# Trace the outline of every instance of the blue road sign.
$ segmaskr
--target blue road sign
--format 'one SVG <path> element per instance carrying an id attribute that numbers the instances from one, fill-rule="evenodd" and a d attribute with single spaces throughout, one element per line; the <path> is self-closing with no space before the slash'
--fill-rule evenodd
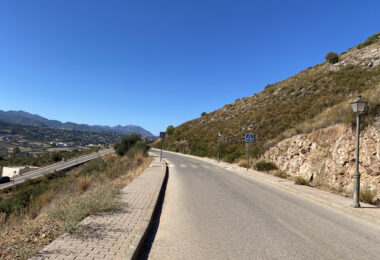
<path id="1" fill-rule="evenodd" d="M 245 137 L 246 142 L 248 143 L 252 143 L 254 139 L 254 134 L 246 134 Z"/>

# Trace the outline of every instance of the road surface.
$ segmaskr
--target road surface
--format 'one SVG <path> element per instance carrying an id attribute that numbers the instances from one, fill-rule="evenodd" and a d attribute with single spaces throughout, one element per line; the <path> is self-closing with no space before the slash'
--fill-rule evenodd
<path id="1" fill-rule="evenodd" d="M 75 158 L 62 162 L 58 163 L 39 169 L 29 172 L 24 175 L 14 178 L 14 183 L 11 182 L 9 183 L 0 184 L 0 189 L 4 188 L 9 187 L 18 183 L 22 182 L 26 179 L 34 178 L 40 176 L 41 176 L 47 173 L 51 173 L 55 171 L 62 170 L 85 162 L 105 155 L 108 154 L 114 150 L 106 149 L 105 149 L 95 153 L 93 153 L 79 157 Z"/>
<path id="2" fill-rule="evenodd" d="M 259 182 L 250 177 L 241 175 L 229 169 L 216 166 L 203 161 L 164 152 L 164 156 L 169 163 L 169 178 L 156 234 L 151 234 L 152 244 L 146 246 L 141 258 L 158 259 L 380 259 L 380 229 L 308 200 L 301 198 L 296 195 Z"/>

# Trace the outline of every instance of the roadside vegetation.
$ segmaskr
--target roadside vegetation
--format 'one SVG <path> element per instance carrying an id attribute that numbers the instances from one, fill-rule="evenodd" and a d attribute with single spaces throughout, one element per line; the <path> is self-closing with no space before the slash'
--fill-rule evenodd
<path id="1" fill-rule="evenodd" d="M 341 60 L 340 56 L 351 55 L 350 51 L 341 55 L 332 52 L 325 56 L 328 61 L 309 68 L 283 81 L 273 84 L 268 84 L 263 91 L 252 96 L 238 99 L 233 103 L 226 105 L 222 108 L 212 112 L 203 114 L 199 118 L 186 122 L 178 127 L 169 126 L 167 130 L 167 136 L 164 142 L 160 139 L 154 143 L 154 147 L 163 147 L 163 149 L 205 157 L 211 157 L 216 158 L 218 153 L 218 138 L 219 140 L 220 156 L 223 161 L 237 163 L 246 156 L 246 149 L 244 139 L 244 134 L 250 132 L 255 133 L 255 140 L 251 147 L 251 158 L 259 159 L 264 152 L 279 142 L 295 135 L 310 132 L 339 123 L 354 126 L 355 118 L 349 103 L 360 94 L 369 101 L 368 108 L 363 117 L 366 125 L 372 125 L 380 112 L 380 66 L 362 66 L 349 64 L 341 67 L 337 70 L 331 69 L 331 64 Z M 376 44 L 380 46 L 379 33 L 355 47 L 352 52 L 370 45 Z M 220 131 L 221 136 L 217 138 Z"/>
<path id="2" fill-rule="evenodd" d="M 362 202 L 375 205 L 379 205 L 379 201 L 376 201 L 375 199 L 377 195 L 377 191 L 375 190 L 371 190 L 368 186 L 364 186 L 360 191 L 359 200 Z"/>
<path id="3" fill-rule="evenodd" d="M 310 186 L 310 182 L 306 179 L 302 177 L 299 176 L 295 178 L 294 183 L 297 185 L 301 185 Z"/>
<path id="4" fill-rule="evenodd" d="M 258 171 L 266 171 L 277 170 L 277 166 L 271 162 L 266 162 L 268 161 L 259 160 L 261 161 L 256 162 L 254 166 L 254 169 Z"/>
<path id="5" fill-rule="evenodd" d="M 29 156 L 25 154 L 18 154 L 16 150 L 15 154 L 10 158 L 0 158 L 0 167 L 7 166 L 30 165 L 39 167 L 62 161 L 62 159 L 66 159 L 65 160 L 95 152 L 96 152 L 101 148 L 95 148 L 80 150 L 76 149 L 72 151 L 66 151 L 49 153 L 45 153 L 40 155 L 34 156 Z"/>
<path id="6" fill-rule="evenodd" d="M 142 145 L 141 138 L 126 136 L 118 145 L 125 147 L 123 155 L 114 154 L 93 160 L 67 172 L 57 172 L 32 180 L 27 180 L 23 184 L 11 189 L 1 190 L 0 195 L 0 259 L 26 259 L 41 249 L 61 234 L 67 232 L 73 235 L 78 235 L 82 231 L 77 228 L 77 224 L 86 217 L 90 215 L 116 211 L 120 208 L 118 195 L 120 190 L 137 176 L 150 164 L 151 160 L 147 153 L 148 145 Z M 126 140 L 136 140 L 132 145 L 126 146 Z"/>

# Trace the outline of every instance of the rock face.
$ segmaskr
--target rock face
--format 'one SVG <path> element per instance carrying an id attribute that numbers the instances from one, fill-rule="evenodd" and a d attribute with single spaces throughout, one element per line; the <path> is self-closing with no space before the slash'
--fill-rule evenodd
<path id="1" fill-rule="evenodd" d="M 352 177 L 355 171 L 355 151 L 356 143 L 355 130 L 340 124 L 333 126 L 308 134 L 298 135 L 282 141 L 265 153 L 264 159 L 273 162 L 282 170 L 292 176 L 300 176 L 306 179 L 311 180 L 315 183 L 321 184 L 346 193 L 352 193 Z M 380 194 L 380 125 L 376 124 L 361 131 L 360 138 L 360 159 L 359 170 L 361 174 L 361 186 L 367 186 L 378 191 L 378 199 Z"/>

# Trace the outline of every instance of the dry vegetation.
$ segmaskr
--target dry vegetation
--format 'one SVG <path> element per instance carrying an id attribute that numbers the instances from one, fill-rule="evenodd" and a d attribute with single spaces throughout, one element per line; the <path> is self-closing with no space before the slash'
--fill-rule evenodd
<path id="1" fill-rule="evenodd" d="M 110 155 L 102 159 L 96 159 L 65 174 L 52 174 L 39 180 L 29 181 L 17 189 L 1 194 L 3 206 L 0 216 L 1 225 L 0 230 L 0 259 L 26 259 L 42 248 L 64 232 L 77 233 L 76 226 L 81 220 L 90 215 L 118 210 L 119 206 L 118 194 L 120 189 L 126 185 L 143 171 L 151 163 L 151 158 L 142 156 L 139 152 L 130 157 L 124 156 Z M 6 199 L 18 198 L 24 203 L 17 207 L 6 208 Z M 27 201 L 24 199 L 29 196 Z"/>
<path id="2" fill-rule="evenodd" d="M 380 114 L 380 96 L 379 92 L 380 72 L 380 66 L 355 65 L 351 64 L 343 65 L 337 69 L 332 69 L 332 66 L 340 65 L 324 62 L 301 72 L 283 81 L 267 86 L 263 91 L 252 96 L 238 99 L 233 103 L 229 104 L 218 110 L 203 115 L 199 118 L 186 122 L 169 133 L 163 145 L 164 149 L 201 156 L 216 157 L 217 153 L 217 133 L 221 131 L 220 145 L 221 157 L 224 161 L 237 162 L 245 157 L 244 133 L 253 132 L 256 139 L 251 150 L 252 157 L 259 158 L 266 150 L 282 140 L 298 134 L 309 132 L 338 123 L 354 124 L 354 118 L 349 103 L 359 94 L 370 101 L 366 116 L 366 124 L 374 123 L 374 118 Z M 367 48 L 380 47 L 379 34 L 371 37 L 361 45 L 356 47 L 341 55 L 342 64 L 349 60 L 360 59 L 356 57 Z M 161 147 L 161 141 L 157 141 L 154 146 Z"/>

